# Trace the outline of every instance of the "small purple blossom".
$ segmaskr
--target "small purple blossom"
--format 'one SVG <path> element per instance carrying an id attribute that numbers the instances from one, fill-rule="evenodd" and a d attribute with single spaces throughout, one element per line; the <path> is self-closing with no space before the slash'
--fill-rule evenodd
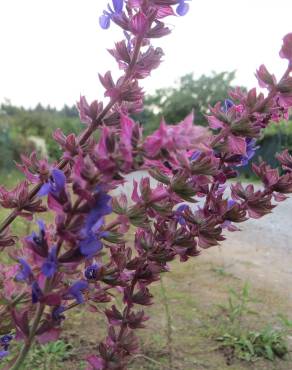
<path id="1" fill-rule="evenodd" d="M 183 215 L 183 212 L 187 209 L 189 209 L 189 206 L 185 204 L 181 204 L 176 210 L 176 211 L 175 215 L 178 223 L 183 226 L 186 225 L 186 221 Z"/>
<path id="2" fill-rule="evenodd" d="M 74 299 L 80 304 L 84 302 L 84 298 L 82 292 L 83 291 L 88 288 L 88 282 L 84 280 L 79 280 L 72 284 L 73 285 L 69 288 L 68 293 L 66 296 L 67 299 Z"/>
<path id="3" fill-rule="evenodd" d="M 246 143 L 246 154 L 242 156 L 240 156 L 241 163 L 237 166 L 246 166 L 253 157 L 254 156 L 256 151 L 258 148 L 258 146 L 256 146 L 256 139 L 247 138 L 245 139 Z"/>
<path id="4" fill-rule="evenodd" d="M 202 153 L 201 151 L 197 150 L 193 152 L 190 158 L 192 161 L 196 161 L 200 156 Z"/>
<path id="5" fill-rule="evenodd" d="M 95 201 L 93 206 L 88 214 L 87 218 L 86 219 L 86 228 L 89 229 L 95 224 L 97 220 L 104 216 L 109 214 L 112 212 L 111 201 L 112 198 L 108 194 L 103 191 L 98 189 L 97 193 L 95 195 Z"/>
<path id="6" fill-rule="evenodd" d="M 99 269 L 100 268 L 98 264 L 93 264 L 89 266 L 85 269 L 85 270 L 84 274 L 86 278 L 86 279 L 91 280 L 92 280 L 96 279 L 97 275 L 97 273 Z"/>
<path id="7" fill-rule="evenodd" d="M 225 113 L 227 113 L 234 105 L 233 101 L 230 99 L 225 99 L 224 102 L 224 106 L 223 104 L 222 111 Z"/>
<path id="8" fill-rule="evenodd" d="M 45 224 L 43 220 L 38 220 L 37 222 L 39 227 L 39 231 L 38 235 L 34 230 L 26 239 L 32 249 L 38 254 L 43 257 L 47 257 L 48 251 L 48 247 L 47 243 L 45 239 Z"/>
<path id="9" fill-rule="evenodd" d="M 186 2 L 191 0 L 179 0 L 179 3 L 177 7 L 176 6 L 176 11 L 179 16 L 183 16 L 187 14 L 189 10 L 189 4 Z"/>
<path id="10" fill-rule="evenodd" d="M 47 195 L 50 193 L 52 195 L 57 199 L 64 190 L 66 182 L 66 177 L 64 173 L 60 170 L 55 168 L 51 172 L 51 177 L 50 175 L 49 181 L 42 185 L 42 186 L 38 193 L 38 196 L 42 196 Z"/>
<path id="11" fill-rule="evenodd" d="M 0 337 L 0 345 L 3 349 L 4 351 L 8 351 L 9 345 L 11 341 L 13 338 L 13 336 L 9 334 L 7 334 Z"/>
<path id="12" fill-rule="evenodd" d="M 132 46 L 131 39 L 131 35 L 127 32 L 125 31 L 123 32 L 127 41 L 127 49 L 130 53 L 131 52 L 133 47 Z"/>
<path id="13" fill-rule="evenodd" d="M 52 319 L 55 321 L 59 322 L 65 319 L 65 315 L 63 315 L 64 310 L 65 312 L 65 307 L 62 305 L 58 305 L 60 306 L 55 307 L 52 312 Z"/>
<path id="14" fill-rule="evenodd" d="M 0 350 L 0 360 L 8 356 L 9 354 L 9 352 L 4 350 Z"/>
<path id="15" fill-rule="evenodd" d="M 20 271 L 16 274 L 15 279 L 18 281 L 28 281 L 32 276 L 32 271 L 30 266 L 26 261 L 25 259 L 21 258 L 19 258 L 19 262 L 21 265 L 21 271 Z"/>
<path id="16" fill-rule="evenodd" d="M 227 207 L 229 211 L 236 203 L 233 199 L 229 199 L 227 203 Z"/>
<path id="17" fill-rule="evenodd" d="M 39 244 L 43 241 L 45 234 L 45 224 L 43 220 L 39 219 L 38 221 L 37 219 L 37 223 L 39 227 L 39 232 L 38 236 L 35 232 L 32 233 L 30 237 L 34 243 Z"/>
<path id="18" fill-rule="evenodd" d="M 97 222 L 90 227 L 85 227 L 82 231 L 82 233 L 83 237 L 79 244 L 79 246 L 81 254 L 89 258 L 93 256 L 102 249 L 103 245 L 100 239 L 104 236 L 106 236 L 107 235 L 103 232 L 99 232 L 99 230 L 102 226 L 104 222 L 103 218 L 100 218 Z"/>
<path id="19" fill-rule="evenodd" d="M 99 18 L 99 23 L 102 29 L 108 29 L 110 26 L 110 22 L 112 18 L 114 15 L 118 15 L 122 12 L 123 8 L 124 1 L 122 0 L 112 0 L 113 8 L 113 10 L 109 4 L 108 5 L 108 12 L 107 10 L 103 11 L 103 13 Z"/>
<path id="20" fill-rule="evenodd" d="M 32 303 L 34 304 L 40 301 L 40 300 L 43 296 L 43 293 L 37 281 L 34 281 L 32 284 Z"/>
<path id="21" fill-rule="evenodd" d="M 57 262 L 58 264 L 57 257 L 57 250 L 55 246 L 53 247 L 52 247 L 47 259 L 46 260 L 43 264 L 42 267 L 42 273 L 47 277 L 52 277 L 55 273 L 57 270 Z"/>
<path id="22" fill-rule="evenodd" d="M 103 225 L 104 221 L 103 216 L 104 216 L 112 212 L 112 208 L 110 204 L 111 198 L 109 195 L 102 191 L 99 191 L 96 196 L 96 200 L 94 205 L 88 214 L 85 220 L 85 224 L 81 232 L 81 241 L 79 242 L 79 246 L 81 254 L 87 257 L 93 257 L 96 253 L 102 249 L 102 243 L 100 239 L 105 236 L 109 233 L 99 230 Z"/>

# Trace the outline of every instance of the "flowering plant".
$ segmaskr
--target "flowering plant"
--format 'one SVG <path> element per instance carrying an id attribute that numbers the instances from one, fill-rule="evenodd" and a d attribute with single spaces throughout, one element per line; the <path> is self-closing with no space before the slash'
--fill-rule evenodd
<path id="1" fill-rule="evenodd" d="M 167 125 L 163 120 L 158 130 L 144 139 L 141 126 L 130 117 L 143 109 L 143 93 L 138 81 L 145 78 L 160 64 L 163 54 L 162 49 L 151 46 L 151 39 L 167 36 L 171 30 L 163 23 L 166 17 L 187 14 L 189 7 L 188 0 L 112 0 L 100 18 L 100 26 L 107 30 L 112 22 L 123 30 L 125 38 L 109 50 L 123 72 L 115 82 L 110 72 L 99 76 L 108 100 L 106 105 L 97 101 L 90 103 L 82 96 L 78 104 L 80 119 L 86 128 L 78 137 L 73 133 L 67 136 L 59 129 L 52 135 L 64 152 L 58 163 L 51 163 L 46 159 L 39 159 L 35 153 L 24 157 L 18 167 L 27 178 L 12 190 L 0 186 L 0 205 L 12 211 L 0 226 L 0 246 L 2 253 L 8 254 L 13 263 L 1 264 L 0 275 L 1 292 L 0 297 L 0 359 L 6 357 L 15 339 L 23 342 L 22 349 L 7 367 L 14 370 L 19 369 L 35 340 L 42 343 L 59 338 L 67 311 L 81 306 L 86 310 L 104 314 L 108 323 L 108 334 L 95 353 L 87 355 L 88 369 L 126 369 L 129 358 L 139 349 L 134 330 L 144 327 L 148 318 L 139 307 L 151 305 L 153 298 L 148 287 L 169 269 L 169 262 L 178 257 L 182 262 L 200 254 L 201 250 L 215 245 L 224 240 L 224 230 L 238 231 L 236 224 L 251 218 L 259 218 L 271 212 L 277 202 L 283 201 L 292 190 L 292 157 L 287 150 L 277 156 L 282 169 L 271 167 L 265 163 L 253 164 L 253 172 L 263 181 L 263 188 L 257 191 L 253 185 L 244 186 L 238 182 L 230 186 L 228 180 L 238 177 L 238 167 L 248 164 L 257 149 L 256 140 L 269 123 L 287 119 L 292 102 L 292 33 L 284 37 L 280 56 L 288 60 L 288 66 L 279 82 L 262 64 L 256 73 L 260 86 L 268 91 L 266 95 L 253 89 L 247 92 L 236 89 L 229 93 L 230 97 L 210 108 L 209 128 L 195 127 L 192 113 L 177 125 Z M 18 216 L 37 222 L 37 230 L 26 236 L 16 245 L 17 237 L 10 233 L 9 226 Z M 134 182 L 131 200 L 125 194 L 115 195 L 112 191 L 126 182 L 126 175 L 138 169 L 144 169 L 150 175 Z M 121 295 L 125 307 L 121 311 L 113 302 L 103 311 L 100 303 L 112 302 L 116 295 Z M 49 212 L 54 215 L 54 223 L 46 224 L 36 213 Z M 131 226 L 136 229 L 133 243 L 126 242 L 125 235 Z M 158 181 L 151 187 L 149 176 Z M 100 133 L 98 141 L 93 134 L 97 129 Z M 199 200 L 203 200 L 198 207 L 191 206 Z M 231 186 L 231 197 L 226 189 Z"/>

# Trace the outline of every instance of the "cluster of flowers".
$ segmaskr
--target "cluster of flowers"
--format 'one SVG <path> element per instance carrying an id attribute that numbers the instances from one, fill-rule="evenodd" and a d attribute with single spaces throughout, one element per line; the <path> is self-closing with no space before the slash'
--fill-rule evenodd
<path id="1" fill-rule="evenodd" d="M 162 49 L 151 46 L 150 39 L 162 37 L 170 33 L 163 21 L 166 16 L 186 14 L 189 6 L 186 0 L 113 0 L 100 19 L 100 25 L 106 29 L 111 21 L 123 29 L 125 38 L 109 50 L 124 74 L 115 82 L 110 72 L 99 77 L 109 101 L 106 106 L 96 100 L 89 104 L 83 96 L 78 103 L 80 118 L 85 126 L 84 132 L 78 137 L 73 133 L 67 136 L 59 129 L 53 135 L 64 152 L 59 162 L 52 164 L 46 159 L 38 159 L 34 152 L 30 157 L 23 155 L 19 168 L 27 178 L 11 191 L 0 186 L 0 205 L 13 211 L 0 225 L 0 248 L 14 263 L 0 265 L 1 359 L 8 355 L 8 348 L 12 339 L 24 341 L 22 349 L 6 368 L 19 369 L 34 340 L 43 343 L 58 338 L 68 310 L 78 307 L 100 314 L 102 303 L 111 302 L 115 295 L 122 294 L 124 309 L 120 311 L 114 303 L 103 311 L 108 323 L 108 335 L 104 342 L 100 343 L 98 352 L 87 356 L 88 369 L 126 369 L 129 358 L 138 350 L 138 342 L 134 331 L 145 326 L 148 317 L 136 307 L 150 305 L 153 299 L 148 285 L 160 279 L 160 274 L 169 271 L 169 262 L 178 257 L 182 262 L 199 255 L 202 249 L 214 246 L 224 240 L 224 230 L 237 231 L 237 224 L 251 218 L 259 218 L 271 212 L 277 202 L 283 201 L 292 190 L 292 157 L 287 150 L 277 156 L 281 169 L 273 168 L 263 162 L 253 166 L 254 173 L 263 181 L 263 188 L 256 191 L 253 185 L 244 186 L 239 183 L 231 185 L 231 198 L 227 196 L 228 180 L 238 176 L 237 169 L 250 161 L 256 150 L 256 141 L 267 124 L 288 118 L 288 111 L 292 104 L 292 34 L 285 36 L 280 56 L 288 60 L 287 70 L 279 81 L 262 65 L 256 73 L 260 86 L 268 90 L 266 96 L 255 89 L 245 92 L 238 89 L 230 92 L 229 98 L 213 107 L 208 118 L 209 128 L 193 126 L 193 113 L 176 125 L 168 125 L 163 121 L 158 130 L 148 137 L 143 139 L 141 127 L 130 115 L 143 109 L 143 93 L 138 81 L 148 76 L 161 63 Z M 134 183 L 131 200 L 124 194 L 113 196 L 113 190 L 124 184 L 126 174 L 142 168 L 158 182 L 152 187 L 148 176 Z M 37 230 L 18 241 L 9 231 L 9 226 L 18 216 L 37 221 Z M 35 215 L 41 212 L 54 213 L 54 223 L 47 224 Z M 125 236 L 130 227 L 136 227 L 133 243 L 126 242 Z M 98 129 L 100 133 L 98 141 L 92 134 Z M 191 206 L 201 197 L 201 206 Z"/>

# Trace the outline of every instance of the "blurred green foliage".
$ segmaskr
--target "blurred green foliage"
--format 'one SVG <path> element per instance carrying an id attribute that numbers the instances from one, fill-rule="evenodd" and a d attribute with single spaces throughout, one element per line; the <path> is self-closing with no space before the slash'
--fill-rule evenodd
<path id="1" fill-rule="evenodd" d="M 176 86 L 172 87 L 159 89 L 152 95 L 145 98 L 146 109 L 139 118 L 140 122 L 145 126 L 145 131 L 150 132 L 152 128 L 156 128 L 160 120 L 162 113 L 167 123 L 171 124 L 175 124 L 183 120 L 193 109 L 195 113 L 195 123 L 201 125 L 206 125 L 206 120 L 204 116 L 208 111 L 209 105 L 213 106 L 219 101 L 223 101 L 228 95 L 228 91 L 232 86 L 232 82 L 235 77 L 235 72 L 225 72 L 217 73 L 213 72 L 210 76 L 203 75 L 196 80 L 192 74 L 187 74 L 180 78 Z"/>
<path id="2" fill-rule="evenodd" d="M 13 165 L 13 161 L 18 161 L 21 153 L 29 154 L 33 149 L 37 149 L 35 144 L 31 137 L 35 137 L 44 139 L 47 152 L 50 159 L 57 159 L 60 155 L 60 150 L 57 144 L 52 137 L 53 132 L 60 127 L 65 134 L 72 132 L 78 133 L 82 130 L 82 125 L 78 117 L 78 113 L 76 107 L 69 107 L 65 105 L 62 110 L 56 110 L 55 108 L 47 107 L 46 108 L 39 104 L 33 109 L 25 109 L 22 107 L 16 107 L 8 103 L 0 104 L 0 170 L 10 169 Z"/>

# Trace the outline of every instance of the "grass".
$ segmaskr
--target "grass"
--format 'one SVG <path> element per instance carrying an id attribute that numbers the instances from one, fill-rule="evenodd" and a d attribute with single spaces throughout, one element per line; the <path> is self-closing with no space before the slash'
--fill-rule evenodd
<path id="1" fill-rule="evenodd" d="M 218 272 L 210 270 L 210 265 L 215 266 L 212 262 L 199 257 L 184 264 L 174 261 L 172 272 L 164 275 L 163 280 L 164 292 L 159 282 L 153 285 L 152 292 L 155 297 L 155 305 L 145 310 L 150 317 L 146 329 L 138 331 L 141 347 L 141 353 L 134 357 L 129 367 L 132 370 L 152 370 L 169 369 L 169 355 L 168 338 L 167 334 L 171 325 L 171 344 L 173 369 L 180 370 L 206 369 L 221 370 L 286 370 L 292 367 L 292 363 L 289 357 L 282 359 L 275 358 L 274 361 L 269 361 L 262 356 L 257 356 L 255 361 L 243 361 L 243 357 L 228 353 L 232 347 L 226 343 L 225 350 L 222 350 L 222 343 L 217 341 L 218 337 L 229 328 L 225 320 L 227 316 L 217 303 L 228 304 L 230 292 L 228 287 L 241 294 L 244 282 L 239 279 L 229 275 L 218 276 Z M 290 308 L 284 297 L 277 296 L 277 292 L 272 292 L 265 288 L 258 289 L 252 287 L 252 296 L 257 296 L 257 301 L 244 298 L 245 304 L 241 301 L 233 303 L 233 310 L 238 308 L 241 328 L 246 329 L 247 333 L 252 333 L 263 342 L 274 338 L 280 333 L 274 328 L 279 322 L 277 312 L 289 312 Z M 105 324 L 102 318 L 91 313 L 78 311 L 72 314 L 71 319 L 65 323 L 66 329 L 62 338 L 78 350 L 78 358 L 74 357 L 63 362 L 63 369 L 79 369 L 81 359 L 87 354 L 96 351 L 98 341 L 105 336 Z M 168 301 L 170 320 L 167 320 L 164 302 L 166 293 Z M 255 316 L 247 314 L 250 309 L 257 311 L 259 315 Z M 270 334 L 263 331 L 271 325 Z M 243 337 L 238 339 L 242 347 Z M 281 341 L 278 336 L 277 343 Z M 263 348 L 265 344 L 258 347 Z"/>
<path id="2" fill-rule="evenodd" d="M 220 327 L 220 335 L 217 339 L 221 344 L 220 348 L 225 354 L 228 353 L 228 362 L 231 362 L 235 357 L 247 361 L 255 361 L 262 357 L 272 361 L 277 357 L 282 358 L 286 357 L 288 353 L 287 339 L 287 335 L 291 329 L 290 321 L 284 318 L 281 322 L 285 325 L 281 328 L 274 328 L 270 325 L 265 326 L 259 330 L 255 331 L 242 324 L 242 320 L 251 314 L 259 316 L 259 312 L 252 310 L 252 303 L 256 301 L 250 296 L 250 285 L 246 282 L 242 289 L 238 292 L 233 289 L 229 289 L 229 295 L 226 304 L 218 305 L 223 314 Z"/>
<path id="3" fill-rule="evenodd" d="M 20 172 L 16 170 L 8 171 L 2 169 L 2 171 L 0 168 L 0 184 L 5 187 L 10 188 L 14 187 L 18 182 L 24 179 L 24 177 Z"/>

